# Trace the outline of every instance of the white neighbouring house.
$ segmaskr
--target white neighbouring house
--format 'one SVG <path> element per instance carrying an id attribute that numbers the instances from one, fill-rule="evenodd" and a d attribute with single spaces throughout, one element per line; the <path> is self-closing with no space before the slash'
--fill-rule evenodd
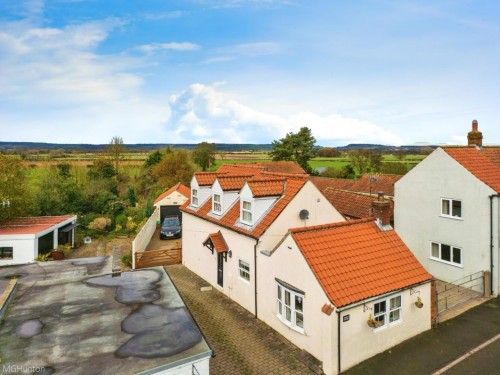
<path id="1" fill-rule="evenodd" d="M 30 263 L 35 261 L 39 254 L 45 253 L 58 248 L 59 244 L 67 244 L 74 245 L 77 215 L 66 215 L 64 216 L 23 217 L 12 219 L 0 224 L 0 266 L 6 265 Z"/>
<path id="2" fill-rule="evenodd" d="M 491 293 L 498 296 L 500 287 L 499 242 L 499 230 L 500 216 L 499 203 L 500 181 L 500 147 L 482 147 L 482 135 L 477 129 L 477 122 L 473 121 L 473 130 L 468 135 L 469 147 L 446 147 L 438 148 L 395 184 L 395 228 L 399 235 L 425 268 L 436 278 L 448 282 L 452 282 L 481 271 L 491 271 Z"/>
<path id="3" fill-rule="evenodd" d="M 272 173 L 241 167 L 235 172 L 196 173 L 191 182 L 191 200 L 181 207 L 183 214 L 183 264 L 295 344 L 319 360 L 325 374 L 335 374 L 339 369 L 344 370 L 425 330 L 430 328 L 430 277 L 389 225 L 378 225 L 371 219 L 345 221 L 341 214 L 332 206 L 306 175 Z M 366 324 L 370 313 L 383 324 L 374 330 Z M 418 295 L 423 302 L 425 308 L 414 307 Z"/>

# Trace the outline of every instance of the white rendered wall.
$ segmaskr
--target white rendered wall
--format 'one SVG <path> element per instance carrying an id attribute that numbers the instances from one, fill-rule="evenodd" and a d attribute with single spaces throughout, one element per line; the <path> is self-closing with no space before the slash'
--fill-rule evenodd
<path id="1" fill-rule="evenodd" d="M 490 195 L 495 194 L 492 189 L 479 180 L 452 158 L 443 150 L 438 148 L 395 184 L 395 227 L 398 234 L 429 273 L 438 279 L 451 282 L 477 272 L 490 270 Z M 462 248 L 462 266 L 458 267 L 430 259 L 430 240 Z M 454 219 L 441 216 L 441 197 L 462 200 L 462 219 Z M 495 265 L 498 269 L 498 220 L 495 227 L 497 240 L 494 253 Z M 494 293 L 498 295 L 498 272 L 494 272 Z M 498 217 L 498 204 L 494 216 Z"/>
<path id="2" fill-rule="evenodd" d="M 367 325 L 367 320 L 372 309 L 364 311 L 363 305 L 358 306 L 341 312 L 341 366 L 343 371 L 414 336 L 431 328 L 430 291 L 430 282 L 413 288 L 420 292 L 410 295 L 410 288 L 402 292 L 402 317 L 401 321 L 391 326 L 375 330 Z M 415 303 L 419 295 L 424 305 L 422 308 L 416 308 Z M 349 319 L 346 323 L 342 321 L 342 317 L 349 314 Z M 365 303 L 366 306 L 372 308 L 375 301 Z M 337 315 L 335 311 L 332 315 Z"/>
<path id="3" fill-rule="evenodd" d="M 5 236 L 0 236 L 0 247 L 13 247 L 13 259 L 0 259 L 0 266 L 15 264 L 21 264 L 34 262 L 34 261 L 37 256 L 37 240 L 33 234 L 29 235 L 19 235 L 15 236 L 11 235 Z"/>
<path id="4" fill-rule="evenodd" d="M 182 261 L 185 266 L 205 280 L 211 285 L 225 294 L 250 312 L 254 313 L 255 300 L 254 293 L 254 247 L 256 240 L 197 217 L 189 214 L 183 213 L 183 225 L 182 248 L 183 254 Z M 212 253 L 207 247 L 203 246 L 203 242 L 207 239 L 209 234 L 218 232 L 220 230 L 228 246 L 232 253 L 232 257 L 227 256 L 227 262 L 224 260 L 223 271 L 223 287 L 221 288 L 217 283 L 217 252 Z M 250 267 L 250 282 L 244 280 L 239 277 L 239 258 L 248 263 Z"/>
<path id="5" fill-rule="evenodd" d="M 133 263 L 132 268 L 135 269 L 135 252 L 143 252 L 146 248 L 150 241 L 156 230 L 157 217 L 159 217 L 159 213 L 160 209 L 158 205 L 155 209 L 155 211 L 141 229 L 134 239 L 132 243 L 132 257 Z"/>

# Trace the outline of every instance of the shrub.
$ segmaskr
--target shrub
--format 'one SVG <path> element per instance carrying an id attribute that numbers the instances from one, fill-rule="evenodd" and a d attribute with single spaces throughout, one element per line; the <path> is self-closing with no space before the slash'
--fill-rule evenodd
<path id="1" fill-rule="evenodd" d="M 125 265 L 129 267 L 132 267 L 132 253 L 130 252 L 127 253 L 121 256 L 121 262 Z"/>

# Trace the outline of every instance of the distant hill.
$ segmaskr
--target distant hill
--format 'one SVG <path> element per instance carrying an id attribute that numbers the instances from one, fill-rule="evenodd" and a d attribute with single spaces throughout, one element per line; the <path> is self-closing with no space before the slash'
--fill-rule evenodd
<path id="1" fill-rule="evenodd" d="M 26 149 L 61 150 L 94 151 L 102 150 L 109 146 L 109 144 L 63 144 L 53 143 L 31 142 L 0 142 L 0 150 L 21 150 Z M 257 151 L 261 150 L 266 151 L 273 149 L 271 144 L 222 144 L 216 143 L 217 150 L 222 151 Z M 127 149 L 135 151 L 141 151 L 139 150 L 149 151 L 169 147 L 174 148 L 191 150 L 197 146 L 197 144 L 123 144 Z"/>
<path id="2" fill-rule="evenodd" d="M 0 142 L 0 150 L 14 150 L 18 151 L 31 149 L 48 150 L 66 150 L 64 151 L 74 150 L 83 152 L 87 151 L 91 152 L 105 149 L 109 144 L 63 144 L 53 143 L 31 142 Z M 374 151 L 389 152 L 393 152 L 402 149 L 409 152 L 419 152 L 423 146 L 419 145 L 395 146 L 375 144 L 350 144 L 346 146 L 336 147 L 338 150 L 345 151 L 360 149 L 369 149 Z M 216 149 L 219 151 L 231 152 L 242 151 L 268 151 L 272 150 L 272 144 L 234 144 L 216 143 Z M 174 148 L 191 150 L 197 146 L 197 144 L 157 144 L 150 143 L 146 144 L 127 144 L 123 145 L 129 150 L 134 151 L 149 151 L 169 147 Z M 430 145 L 424 147 L 436 148 L 438 146 Z"/>

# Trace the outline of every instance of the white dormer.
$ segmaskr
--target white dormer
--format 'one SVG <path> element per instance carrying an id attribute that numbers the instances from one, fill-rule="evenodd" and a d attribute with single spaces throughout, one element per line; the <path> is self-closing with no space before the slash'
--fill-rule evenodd
<path id="1" fill-rule="evenodd" d="M 190 184 L 191 192 L 191 199 L 190 206 L 196 208 L 200 207 L 210 198 L 211 194 L 211 186 L 200 186 L 194 175 L 193 177 Z"/>
<path id="2" fill-rule="evenodd" d="M 235 203 L 239 196 L 239 192 L 235 190 L 223 190 L 219 181 L 216 179 L 212 186 L 211 190 L 212 198 L 212 214 L 217 216 L 221 216 Z"/>
<path id="3" fill-rule="evenodd" d="M 280 195 L 273 196 L 259 197 L 255 197 L 247 181 L 243 187 L 240 192 L 240 223 L 251 226 L 255 225 L 263 216 L 267 211 L 271 209 L 274 204 L 278 201 Z"/>

